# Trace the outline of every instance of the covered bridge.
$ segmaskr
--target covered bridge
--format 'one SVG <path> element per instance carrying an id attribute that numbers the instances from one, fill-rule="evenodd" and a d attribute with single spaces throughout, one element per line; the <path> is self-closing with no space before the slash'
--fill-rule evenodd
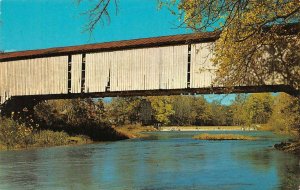
<path id="1" fill-rule="evenodd" d="M 219 32 L 202 33 L 168 36 L 111 42 L 76 46 L 54 48 L 6 53 L 0 54 L 0 105 L 12 97 L 28 97 L 44 99 L 49 99 L 83 97 L 104 97 L 121 96 L 144 95 L 166 95 L 188 93 L 194 94 L 199 93 L 203 94 L 210 93 L 224 93 L 224 86 L 214 83 L 216 67 L 210 62 L 214 46 L 214 42 L 219 36 Z M 231 92 L 275 92 L 282 91 L 291 93 L 294 89 L 287 85 L 280 78 L 266 79 L 263 85 L 248 86 L 241 84 L 235 87 Z"/>

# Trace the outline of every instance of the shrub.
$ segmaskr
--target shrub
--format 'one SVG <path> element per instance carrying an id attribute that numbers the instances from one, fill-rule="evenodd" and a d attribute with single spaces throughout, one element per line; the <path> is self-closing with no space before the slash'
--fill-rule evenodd
<path id="1" fill-rule="evenodd" d="M 8 118 L 0 118 L 0 143 L 6 146 L 7 149 L 18 147 L 26 147 L 31 144 L 33 144 L 32 133 L 33 135 L 33 129 L 31 128 L 26 127 L 24 124 L 20 124 Z"/>
<path id="2" fill-rule="evenodd" d="M 34 134 L 34 138 L 33 136 L 36 145 L 39 146 L 55 146 L 64 145 L 68 144 L 69 140 L 69 136 L 67 133 L 63 132 L 55 132 L 48 130 L 42 130 Z"/>

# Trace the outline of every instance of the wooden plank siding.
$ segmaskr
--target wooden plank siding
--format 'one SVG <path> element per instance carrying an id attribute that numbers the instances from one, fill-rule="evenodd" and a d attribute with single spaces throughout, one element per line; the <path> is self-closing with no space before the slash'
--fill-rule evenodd
<path id="1" fill-rule="evenodd" d="M 125 50 L 110 52 L 92 53 L 86 55 L 86 84 L 85 88 L 86 92 L 102 92 L 106 91 L 108 87 L 108 83 L 110 83 L 109 88 L 110 91 L 120 91 L 143 90 L 166 89 L 173 89 L 186 88 L 187 84 L 186 82 L 187 74 L 187 45 L 183 45 L 181 46 L 160 47 L 152 48 L 148 48 Z"/>
<path id="2" fill-rule="evenodd" d="M 33 95 L 37 95 L 58 94 L 67 93 L 67 56 L 60 56 L 58 57 L 40 58 L 14 61 L 4 62 L 0 63 L 0 88 L 1 104 L 12 96 Z"/>
<path id="3" fill-rule="evenodd" d="M 89 93 L 90 92 L 104 92 L 108 83 L 109 79 L 109 74 L 111 62 L 111 57 L 113 56 L 113 52 L 102 52 L 104 53 L 99 53 L 87 54 L 86 57 L 86 81 L 85 92 Z"/>
<path id="4" fill-rule="evenodd" d="M 0 60 L 0 104 L 4 103 L 8 99 L 13 96 L 62 95 L 71 96 L 72 94 L 77 97 L 80 94 L 109 94 L 114 95 L 119 92 L 139 92 L 164 92 L 167 90 L 174 90 L 179 93 L 186 89 L 190 89 L 191 92 L 199 92 L 192 89 L 208 89 L 213 86 L 217 88 L 221 86 L 214 83 L 216 67 L 212 63 L 211 59 L 213 55 L 214 42 L 189 43 L 152 47 L 141 47 L 129 49 L 100 51 L 94 52 L 68 53 L 62 56 L 54 55 L 49 55 L 49 57 L 28 58 L 13 60 Z M 272 80 L 271 84 L 284 84 L 282 80 L 277 79 L 276 81 Z M 67 79 L 71 79 L 70 88 Z M 72 63 L 68 69 L 68 61 Z M 85 69 L 83 69 L 83 63 L 85 63 Z M 70 68 L 70 73 L 67 72 Z"/>
<path id="5" fill-rule="evenodd" d="M 191 88 L 203 88 L 210 87 L 215 84 L 213 84 L 215 77 L 215 72 L 217 68 L 214 66 L 211 60 L 213 57 L 213 51 L 214 43 L 202 43 L 200 44 L 192 44 L 191 47 Z"/>
<path id="6" fill-rule="evenodd" d="M 76 54 L 78 55 L 72 55 L 71 68 L 71 93 L 80 93 L 81 91 L 82 69 L 82 55 L 80 54 Z"/>

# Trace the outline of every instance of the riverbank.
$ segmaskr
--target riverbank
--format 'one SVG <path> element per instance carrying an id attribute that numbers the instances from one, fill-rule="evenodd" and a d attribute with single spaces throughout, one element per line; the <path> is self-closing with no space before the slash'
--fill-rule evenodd
<path id="1" fill-rule="evenodd" d="M 76 145 L 89 144 L 94 142 L 87 136 L 81 135 L 71 136 L 64 132 L 57 132 L 49 130 L 40 130 L 42 131 L 35 132 L 27 136 L 26 139 L 20 139 L 18 142 L 16 139 L 12 139 L 12 138 L 8 139 L 4 142 L 0 142 L 0 150 L 19 150 L 37 148 L 46 147 L 61 146 L 72 145 Z"/>
<path id="2" fill-rule="evenodd" d="M 254 127 L 234 126 L 163 126 L 158 128 L 159 131 L 253 131 L 258 129 Z"/>
<path id="3" fill-rule="evenodd" d="M 143 134 L 143 132 L 147 132 L 158 131 L 155 127 L 151 126 L 142 126 L 138 124 L 134 125 L 126 125 L 115 127 L 113 127 L 116 131 L 128 137 L 129 138 L 144 138 L 148 136 L 147 134 Z"/>
<path id="4" fill-rule="evenodd" d="M 94 140 L 88 136 L 84 135 L 70 135 L 63 131 L 57 132 L 50 130 L 42 130 L 35 132 L 30 132 L 26 137 L 26 139 L 22 138 L 18 139 L 13 138 L 13 136 L 7 137 L 4 143 L 4 138 L 0 143 L 0 150 L 19 150 L 37 148 L 43 147 L 64 146 L 72 146 L 77 145 L 90 144 L 105 141 L 112 141 L 128 139 L 137 138 L 144 138 L 148 136 L 147 134 L 143 134 L 142 132 L 146 132 L 157 131 L 153 126 L 143 126 L 136 124 L 138 125 L 133 125 L 115 126 L 109 127 L 109 130 L 102 130 L 101 132 L 100 127 L 98 133 L 104 132 L 107 135 L 105 139 Z M 110 138 L 107 137 L 110 136 Z"/>
<path id="5" fill-rule="evenodd" d="M 278 150 L 284 151 L 286 152 L 290 152 L 295 154 L 299 156 L 300 156 L 300 141 L 292 141 L 288 142 L 282 142 L 278 144 L 275 144 L 274 147 L 275 148 Z"/>
<path id="6" fill-rule="evenodd" d="M 96 142 L 107 141 L 121 140 L 130 138 L 129 135 L 119 132 L 113 128 L 109 126 L 94 125 L 80 126 L 73 126 L 67 125 L 63 126 L 41 127 L 32 123 L 20 123 L 10 118 L 0 117 L 0 150 L 17 150 L 33 148 L 59 146 L 88 144 Z"/>

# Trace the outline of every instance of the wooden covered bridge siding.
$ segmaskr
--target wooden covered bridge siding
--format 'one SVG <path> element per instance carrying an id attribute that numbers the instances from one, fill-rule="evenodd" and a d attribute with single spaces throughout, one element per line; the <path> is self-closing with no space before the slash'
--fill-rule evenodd
<path id="1" fill-rule="evenodd" d="M 12 97 L 27 97 L 39 99 L 86 97 L 139 95 L 163 95 L 187 93 L 224 93 L 224 87 L 213 84 L 216 69 L 210 60 L 212 53 L 215 40 L 218 39 L 220 32 L 207 32 L 202 33 L 139 39 L 104 43 L 26 51 L 7 53 L 0 53 L 0 105 Z M 281 91 L 291 93 L 295 93 L 295 89 L 287 85 L 278 77 L 266 79 L 262 85 L 255 84 L 251 86 L 242 85 L 233 88 L 232 92 L 276 92 Z M 289 36 L 299 33 L 299 25 L 287 26 Z"/>
<path id="2" fill-rule="evenodd" d="M 74 54 L 62 56 L 58 56 L 26 59 L 22 60 L 4 61 L 0 62 L 0 84 L 1 103 L 13 96 L 46 95 L 57 94 L 82 93 L 128 91 L 147 90 L 196 88 L 210 87 L 214 76 L 213 67 L 210 61 L 212 42 L 207 43 L 143 48 L 103 52 Z"/>
<path id="3" fill-rule="evenodd" d="M 15 96 L 39 95 L 46 94 L 59 94 L 67 92 L 67 87 L 66 83 L 67 79 L 67 66 L 68 56 L 59 56 L 55 57 L 20 60 L 16 61 L 0 62 L 0 92 L 1 104 L 10 98 L 10 97 Z"/>

